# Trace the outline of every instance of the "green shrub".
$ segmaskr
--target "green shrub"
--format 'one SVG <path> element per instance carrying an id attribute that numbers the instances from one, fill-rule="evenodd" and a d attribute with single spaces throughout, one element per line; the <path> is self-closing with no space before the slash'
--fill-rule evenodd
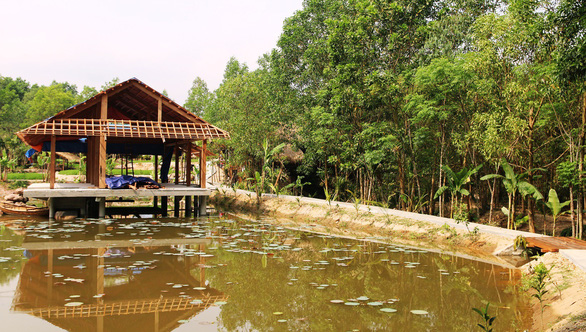
<path id="1" fill-rule="evenodd" d="M 9 189 L 25 188 L 29 186 L 31 182 L 22 180 L 17 180 L 9 185 Z"/>

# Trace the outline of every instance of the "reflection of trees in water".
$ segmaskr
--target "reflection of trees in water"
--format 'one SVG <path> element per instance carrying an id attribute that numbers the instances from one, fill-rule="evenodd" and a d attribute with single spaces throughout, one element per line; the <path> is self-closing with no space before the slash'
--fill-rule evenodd
<path id="1" fill-rule="evenodd" d="M 0 285 L 5 285 L 18 276 L 21 268 L 22 262 L 25 258 L 23 254 L 23 250 L 18 249 L 16 250 L 11 250 L 11 248 L 16 248 L 21 246 L 23 240 L 23 236 L 10 229 L 3 225 L 0 225 L 0 256 L 2 260 L 7 260 L 4 262 L 0 262 Z"/>
<path id="2" fill-rule="evenodd" d="M 273 239 L 271 244 L 281 245 L 289 239 L 297 238 L 291 248 L 303 248 L 299 251 L 266 250 L 273 254 L 263 268 L 263 255 L 251 252 L 235 253 L 220 247 L 215 253 L 214 263 L 226 263 L 226 267 L 208 270 L 206 277 L 213 286 L 229 294 L 231 301 L 221 309 L 220 325 L 227 330 L 249 329 L 266 330 L 301 330 L 324 331 L 356 329 L 369 330 L 458 330 L 467 331 L 478 322 L 471 309 L 488 301 L 502 308 L 498 312 L 497 329 L 508 330 L 516 318 L 523 317 L 519 310 L 525 307 L 517 295 L 502 292 L 509 280 L 501 280 L 498 267 L 457 257 L 416 251 L 388 252 L 389 245 L 325 238 L 307 234 L 303 235 L 275 236 L 269 232 L 262 235 L 252 234 L 250 243 L 247 237 L 239 236 L 240 242 L 233 240 L 224 241 L 223 245 L 241 248 L 254 244 L 258 251 L 269 244 L 268 239 Z M 395 298 L 401 300 L 395 304 L 385 304 L 384 307 L 397 308 L 399 312 L 392 314 L 379 312 L 380 307 L 359 306 L 353 307 L 329 303 L 333 299 L 353 299 L 365 295 L 373 301 L 384 301 Z M 409 312 L 415 309 L 427 310 L 430 315 L 416 316 Z M 420 262 L 416 268 L 406 268 L 407 262 Z M 321 291 L 314 286 L 323 284 L 331 285 Z M 354 257 L 343 261 L 332 260 L 334 257 Z M 330 265 L 314 264 L 325 259 Z M 288 319 L 286 324 L 277 323 L 277 319 Z M 442 275 L 439 270 L 447 270 L 450 275 Z M 275 316 L 272 312 L 284 312 L 283 316 Z M 393 264 L 383 260 L 395 261 L 400 264 Z M 247 231 L 240 228 L 236 231 L 241 233 Z M 305 271 L 305 266 L 311 266 L 311 270 Z M 337 261 L 348 265 L 338 266 Z"/>

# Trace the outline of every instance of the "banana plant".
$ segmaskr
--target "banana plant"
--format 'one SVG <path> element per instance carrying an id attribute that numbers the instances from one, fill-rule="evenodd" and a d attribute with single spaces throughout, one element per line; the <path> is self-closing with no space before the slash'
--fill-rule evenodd
<path id="1" fill-rule="evenodd" d="M 569 211 L 561 211 L 564 207 L 570 204 L 570 200 L 564 202 L 560 202 L 557 193 L 554 189 L 550 189 L 548 196 L 548 202 L 545 202 L 545 205 L 551 210 L 553 218 L 553 223 L 552 236 L 555 236 L 556 225 L 556 221 L 559 215 L 569 213 Z M 546 229 L 544 220 L 544 234 Z"/>
<path id="2" fill-rule="evenodd" d="M 510 229 L 514 226 L 515 208 L 515 200 L 518 193 L 522 194 L 523 196 L 532 195 L 534 199 L 539 200 L 543 199 L 543 195 L 530 183 L 524 180 L 528 175 L 529 171 L 519 174 L 515 174 L 514 170 L 504 158 L 500 163 L 504 171 L 505 175 L 495 174 L 491 174 L 481 177 L 481 180 L 488 180 L 496 178 L 500 178 L 508 194 L 508 209 L 507 228 Z M 542 169 L 534 169 L 538 171 Z"/>
<path id="3" fill-rule="evenodd" d="M 299 196 L 303 196 L 303 187 L 307 185 L 311 185 L 311 183 L 309 182 L 302 182 L 302 181 L 304 177 L 305 176 L 299 175 L 296 180 L 294 184 L 294 188 L 299 188 L 300 190 L 300 192 Z"/>
<path id="4" fill-rule="evenodd" d="M 482 166 L 482 164 L 475 168 L 471 169 L 464 167 L 458 172 L 454 172 L 449 166 L 445 165 L 442 166 L 442 169 L 446 175 L 448 183 L 437 190 L 434 196 L 434 200 L 441 195 L 447 190 L 449 190 L 451 194 L 451 205 L 450 209 L 451 217 L 453 216 L 454 205 L 458 206 L 459 199 L 462 196 L 467 196 L 470 194 L 468 190 L 463 187 L 471 181 L 471 176 L 478 172 Z"/>

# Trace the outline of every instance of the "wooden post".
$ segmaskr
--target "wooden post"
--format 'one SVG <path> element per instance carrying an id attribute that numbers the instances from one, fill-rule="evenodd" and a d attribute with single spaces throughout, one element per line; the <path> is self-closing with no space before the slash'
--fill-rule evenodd
<path id="1" fill-rule="evenodd" d="M 192 166 L 191 159 L 192 153 L 191 155 L 192 147 L 192 143 L 190 140 L 187 144 L 185 157 L 186 159 L 186 185 L 189 186 L 191 185 L 191 170 Z"/>
<path id="2" fill-rule="evenodd" d="M 207 144 L 207 140 L 204 139 L 202 143 L 202 148 L 200 158 L 200 187 L 202 188 L 206 188 L 206 162 Z"/>
<path id="3" fill-rule="evenodd" d="M 99 141 L 99 149 L 98 172 L 99 176 L 98 180 L 98 184 L 97 184 L 99 188 L 106 188 L 107 186 L 105 181 L 106 177 L 106 161 L 107 157 L 106 148 L 106 137 L 104 134 L 100 134 Z"/>
<path id="4" fill-rule="evenodd" d="M 103 120 L 107 119 L 108 102 L 108 98 L 107 94 L 103 94 L 101 99 L 100 118 L 101 119 Z"/>
<path id="5" fill-rule="evenodd" d="M 106 137 L 104 133 L 100 133 L 99 139 L 97 144 L 98 146 L 98 180 L 96 184 L 99 188 L 106 188 L 105 177 L 106 179 L 106 161 L 107 157 L 106 150 Z M 108 96 L 104 93 L 101 100 L 100 117 L 101 120 L 107 120 L 108 100 Z"/>
<path id="6" fill-rule="evenodd" d="M 179 169 L 180 171 L 179 162 L 180 157 L 179 154 L 179 148 L 177 143 L 176 142 L 174 150 L 175 158 L 175 184 L 179 184 Z"/>
<path id="7" fill-rule="evenodd" d="M 50 189 L 54 189 L 55 183 L 55 173 L 56 153 L 56 137 L 55 135 L 51 135 L 51 145 L 50 150 L 51 148 L 50 163 L 49 175 L 50 177 Z"/>
<path id="8" fill-rule="evenodd" d="M 154 181 L 158 183 L 158 155 L 154 155 Z M 158 198 L 159 197 L 155 196 L 153 198 L 153 205 L 155 208 L 158 207 Z"/>
<path id="9" fill-rule="evenodd" d="M 89 137 L 86 141 L 87 146 L 86 161 L 85 159 L 86 165 L 86 183 L 93 183 L 93 168 L 95 157 L 95 152 L 93 149 L 93 137 Z"/>
<path id="10" fill-rule="evenodd" d="M 162 122 L 162 99 L 160 96 L 158 99 L 157 120 L 159 123 Z"/>
<path id="11" fill-rule="evenodd" d="M 175 145 L 175 184 L 179 184 L 179 178 L 180 162 L 179 164 L 180 156 L 180 152 L 179 147 L 177 142 Z M 179 196 L 174 196 L 174 217 L 177 218 L 179 217 L 180 207 L 180 203 L 181 197 Z"/>
<path id="12" fill-rule="evenodd" d="M 190 140 L 186 145 L 186 151 L 185 155 L 186 161 L 186 186 L 191 186 L 191 176 L 192 172 L 191 171 L 192 165 L 191 161 L 192 153 L 192 143 Z M 192 196 L 186 196 L 185 199 L 185 217 L 191 217 L 192 215 Z"/>

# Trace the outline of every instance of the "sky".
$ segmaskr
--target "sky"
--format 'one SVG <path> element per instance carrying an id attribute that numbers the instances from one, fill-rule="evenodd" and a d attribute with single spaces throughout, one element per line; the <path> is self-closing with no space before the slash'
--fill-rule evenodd
<path id="1" fill-rule="evenodd" d="M 169 0 L 165 1 L 137 0 L 74 1 L 68 0 L 0 0 L 1 17 L 0 22 L 0 76 L 20 77 L 32 84 L 48 85 L 54 80 L 77 85 L 79 92 L 86 85 L 98 88 L 115 77 L 123 81 L 134 76 L 158 91 L 167 90 L 170 98 L 183 105 L 194 79 L 199 76 L 206 81 L 210 90 L 216 89 L 221 82 L 227 61 L 233 56 L 253 69 L 257 68 L 257 60 L 275 47 L 282 30 L 284 20 L 302 8 L 302 0 Z"/>

